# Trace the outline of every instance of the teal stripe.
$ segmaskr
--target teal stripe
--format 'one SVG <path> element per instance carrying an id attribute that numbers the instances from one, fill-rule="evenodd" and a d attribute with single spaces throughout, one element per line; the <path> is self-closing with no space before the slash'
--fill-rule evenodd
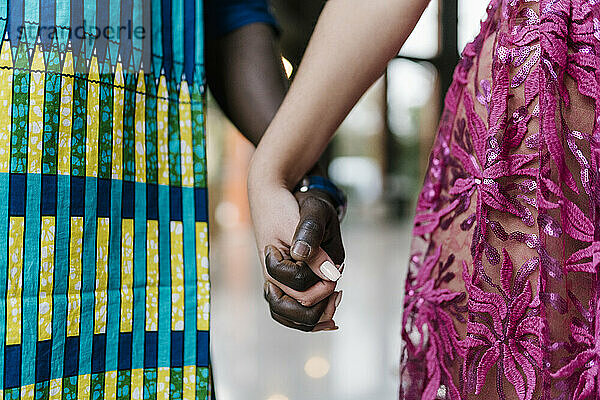
<path id="1" fill-rule="evenodd" d="M 146 268 L 146 183 L 135 182 L 135 223 L 134 244 L 134 286 L 133 290 L 134 298 L 132 352 L 132 369 L 144 368 L 144 352 L 140 350 L 144 348 L 145 314 Z"/>
<path id="2" fill-rule="evenodd" d="M 185 303 L 184 308 L 185 312 L 184 343 L 184 366 L 195 365 L 196 357 L 196 346 L 197 302 L 196 287 L 197 283 L 196 266 L 195 222 L 194 201 L 194 189 L 190 187 L 182 187 L 182 194 L 183 222 L 183 237 L 185 297 Z"/>
<path id="3" fill-rule="evenodd" d="M 41 218 L 40 209 L 41 187 L 41 174 L 29 173 L 27 177 L 26 211 L 25 220 L 23 281 L 22 297 L 23 301 L 22 310 L 22 354 L 32 356 L 28 363 L 23 361 L 21 371 L 21 382 L 23 386 L 35 383 L 35 360 L 37 337 L 38 295 L 39 268 L 40 262 L 40 234 Z"/>
<path id="4" fill-rule="evenodd" d="M 158 192 L 159 233 L 159 304 L 158 312 L 159 316 L 158 327 L 158 367 L 170 367 L 170 362 L 171 303 L 171 294 L 170 239 L 170 220 L 169 197 L 169 187 L 165 185 L 158 185 Z"/>
<path id="5" fill-rule="evenodd" d="M 9 218 L 8 214 L 9 190 L 9 173 L 0 173 L 0 188 L 5 188 L 5 190 L 0 190 L 0 283 L 0 355 L 4 355 L 6 329 L 5 325 L 6 321 L 6 288 L 8 264 L 8 234 Z M 0 371 L 4 371 L 4 357 L 0 357 Z M 0 391 L 3 386 L 4 374 L 0 372 Z"/>
<path id="6" fill-rule="evenodd" d="M 0 1 L 0 39 L 4 38 L 4 33 L 7 21 L 8 13 L 8 1 L 6 0 L 2 0 L 4 1 Z M 0 383 L 1 383 L 3 378 L 0 378 Z"/>
<path id="7" fill-rule="evenodd" d="M 110 27 L 117 27 L 121 26 L 121 0 L 110 0 L 109 13 L 110 11 L 109 22 Z M 115 39 L 108 42 L 108 47 L 110 51 L 111 65 L 116 65 L 119 47 L 119 39 Z"/>
<path id="8" fill-rule="evenodd" d="M 57 175 L 57 210 L 55 235 L 55 258 L 60 261 L 55 263 L 53 298 L 53 315 L 59 316 L 63 317 L 53 318 L 52 325 L 52 344 L 51 379 L 61 378 L 63 374 L 64 347 L 66 331 L 66 318 L 64 318 L 67 314 L 67 299 L 66 295 L 68 282 L 70 213 L 70 177 L 67 175 Z"/>
<path id="9" fill-rule="evenodd" d="M 87 45 L 85 46 L 86 50 L 86 58 L 90 59 L 94 48 L 94 44 L 96 32 L 96 1 L 84 1 L 82 2 L 84 9 L 84 18 L 85 24 L 84 29 L 90 36 L 86 37 Z M 103 38 L 99 40 L 107 40 Z M 100 29 L 104 29 L 101 26 Z"/>
<path id="10" fill-rule="evenodd" d="M 122 184 L 122 180 L 111 180 L 111 206 L 109 247 L 108 278 L 108 297 L 107 326 L 106 330 L 107 336 L 107 343 L 111 347 L 107 347 L 106 358 L 106 371 L 115 371 L 118 367 L 118 353 L 120 310 L 120 279 L 121 257 L 121 212 Z"/>
<path id="11" fill-rule="evenodd" d="M 145 33 L 145 28 L 143 19 L 143 15 L 144 5 L 142 4 L 142 0 L 134 0 L 133 5 L 132 25 L 132 29 L 136 32 L 137 27 L 143 27 Z M 139 70 L 142 55 L 143 37 L 142 35 L 134 34 L 132 36 L 134 66 L 136 71 Z M 149 69 L 149 64 L 144 67 Z"/>
<path id="12" fill-rule="evenodd" d="M 82 262 L 81 311 L 80 334 L 79 374 L 91 374 L 91 362 L 94 320 L 94 297 L 95 281 L 96 259 L 97 225 L 97 178 L 93 177 L 86 177 L 84 221 L 84 232 Z"/>
<path id="13" fill-rule="evenodd" d="M 65 51 L 69 37 L 69 30 L 62 28 L 65 27 L 70 27 L 70 0 L 56 0 L 56 14 L 57 36 L 59 47 L 61 51 Z"/>
<path id="14" fill-rule="evenodd" d="M 162 13 L 161 0 L 151 0 L 152 14 L 152 40 L 153 66 L 153 72 L 157 78 L 160 74 L 161 69 L 163 65 L 162 31 Z"/>
<path id="15" fill-rule="evenodd" d="M 33 46 L 37 40 L 37 36 L 39 25 L 40 18 L 39 11 L 39 1 L 26 1 L 25 5 L 23 12 L 25 22 L 24 26 L 27 33 L 27 38 L 29 38 L 29 48 L 33 48 Z"/>
<path id="16" fill-rule="evenodd" d="M 181 77 L 184 65 L 184 58 L 185 54 L 184 47 L 184 29 L 185 25 L 184 20 L 184 0 L 172 0 L 172 24 L 171 22 L 172 30 L 173 54 L 173 71 L 175 80 L 179 82 Z"/>
<path id="17" fill-rule="evenodd" d="M 195 61 L 194 82 L 196 83 L 203 84 L 204 74 L 203 75 L 204 70 L 203 66 L 204 62 L 204 34 L 203 23 L 204 19 L 203 10 L 203 0 L 195 0 Z"/>

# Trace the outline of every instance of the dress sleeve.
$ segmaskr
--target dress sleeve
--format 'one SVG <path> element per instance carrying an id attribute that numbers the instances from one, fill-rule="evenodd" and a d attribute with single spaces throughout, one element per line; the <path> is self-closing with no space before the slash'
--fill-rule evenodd
<path id="1" fill-rule="evenodd" d="M 207 38 L 214 39 L 225 35 L 237 29 L 249 24 L 259 22 L 265 23 L 273 26 L 276 31 L 280 31 L 275 19 L 271 13 L 266 0 L 205 0 L 205 26 Z"/>

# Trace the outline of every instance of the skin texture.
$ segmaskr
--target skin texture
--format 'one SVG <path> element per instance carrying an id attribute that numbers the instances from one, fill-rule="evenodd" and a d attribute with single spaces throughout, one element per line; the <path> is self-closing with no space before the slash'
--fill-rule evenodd
<path id="1" fill-rule="evenodd" d="M 416 24 L 427 4 L 428 0 L 330 0 L 325 6 L 290 90 L 254 154 L 248 178 L 248 192 L 258 249 L 263 259 L 268 244 L 279 248 L 291 247 L 296 249 L 298 236 L 306 238 L 305 230 L 315 230 L 310 256 L 303 258 L 294 252 L 290 255 L 297 261 L 304 261 L 322 280 L 304 292 L 298 292 L 286 286 L 278 285 L 282 292 L 306 305 L 318 304 L 328 292 L 335 289 L 335 282 L 328 282 L 319 271 L 319 266 L 327 259 L 338 265 L 330 256 L 342 259 L 328 248 L 337 240 L 331 230 L 320 229 L 319 224 L 306 223 L 305 211 L 291 192 L 292 188 L 319 158 L 336 129 L 363 93 L 383 72 L 389 60 L 395 56 Z"/>
<path id="2" fill-rule="evenodd" d="M 211 91 L 224 112 L 248 140 L 256 147 L 284 98 L 288 85 L 277 46 L 276 36 L 272 27 L 262 23 L 254 23 L 236 30 L 220 38 L 207 41 L 206 63 L 207 79 Z M 312 261 L 312 253 L 293 261 L 290 255 L 290 243 L 277 242 L 272 244 L 272 248 L 266 260 L 262 257 L 265 280 L 265 298 L 269 305 L 273 319 L 288 327 L 305 331 L 335 330 L 333 319 L 335 298 L 335 282 L 323 280 L 324 276 L 318 270 L 314 272 L 307 262 Z M 318 250 L 321 240 L 340 265 L 343 261 L 344 251 L 340 234 L 339 222 L 327 194 L 319 191 L 298 194 L 299 208 L 304 216 L 304 223 L 298 226 L 298 236 Z M 310 173 L 323 175 L 322 170 L 316 166 Z M 271 209 L 278 204 L 273 202 Z"/>
<path id="3" fill-rule="evenodd" d="M 254 23 L 240 28 L 220 38 L 206 41 L 207 53 L 206 68 L 207 80 L 212 93 L 222 110 L 238 129 L 256 147 L 284 98 L 288 87 L 288 83 L 278 51 L 273 27 L 263 23 Z"/>

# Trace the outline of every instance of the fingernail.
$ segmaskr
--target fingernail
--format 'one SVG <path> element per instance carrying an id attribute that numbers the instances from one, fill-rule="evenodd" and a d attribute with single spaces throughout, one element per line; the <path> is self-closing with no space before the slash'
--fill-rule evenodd
<path id="1" fill-rule="evenodd" d="M 343 271 L 345 267 L 345 262 L 341 264 L 338 268 L 338 269 L 340 273 L 343 272 Z"/>
<path id="2" fill-rule="evenodd" d="M 335 307 L 337 308 L 341 302 L 343 293 L 343 291 L 340 291 L 337 295 L 337 296 L 335 300 Z"/>
<path id="3" fill-rule="evenodd" d="M 300 257 L 304 258 L 308 257 L 311 251 L 311 246 L 306 242 L 301 240 L 297 240 L 294 244 L 291 250 L 291 252 Z"/>
<path id="4" fill-rule="evenodd" d="M 270 283 L 266 282 L 265 281 L 263 289 L 264 291 L 264 296 L 267 297 L 269 293 L 269 284 Z"/>
<path id="5" fill-rule="evenodd" d="M 329 327 L 322 329 L 325 331 L 334 331 L 339 329 L 339 327 L 337 326 L 333 327 Z"/>
<path id="6" fill-rule="evenodd" d="M 321 264 L 320 268 L 319 268 L 322 274 L 327 278 L 332 281 L 337 281 L 340 277 L 341 275 L 337 268 L 336 268 L 334 264 L 329 261 L 326 261 Z"/>

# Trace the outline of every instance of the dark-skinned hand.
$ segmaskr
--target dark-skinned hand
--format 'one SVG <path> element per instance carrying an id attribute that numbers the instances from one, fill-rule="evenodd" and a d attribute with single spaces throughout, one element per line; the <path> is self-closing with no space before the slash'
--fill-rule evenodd
<path id="1" fill-rule="evenodd" d="M 296 192 L 295 197 L 298 203 L 300 217 L 290 246 L 268 244 L 264 250 L 264 263 L 266 271 L 265 298 L 268 302 L 272 318 L 283 325 L 295 329 L 306 331 L 332 330 L 337 328 L 332 318 L 341 298 L 341 292 L 335 292 L 336 282 L 341 273 L 345 256 L 337 214 L 327 194 L 316 189 L 304 193 Z"/>

